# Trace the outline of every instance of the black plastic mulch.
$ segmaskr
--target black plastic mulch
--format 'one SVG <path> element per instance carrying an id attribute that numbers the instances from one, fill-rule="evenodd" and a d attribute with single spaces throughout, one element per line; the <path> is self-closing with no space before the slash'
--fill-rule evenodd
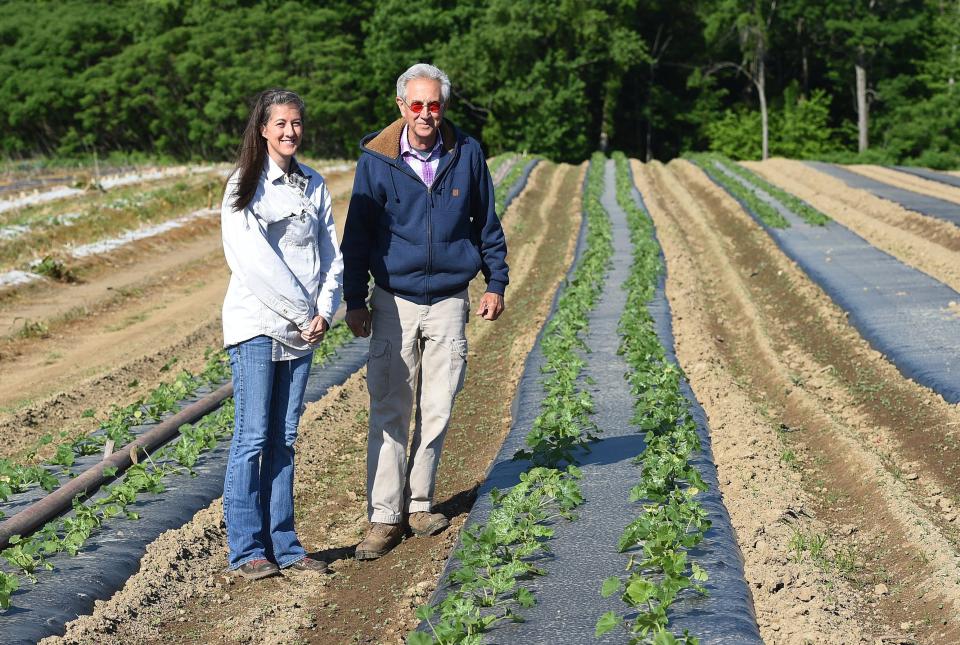
<path id="1" fill-rule="evenodd" d="M 522 583 L 533 592 L 538 604 L 520 611 L 526 622 L 497 625 L 484 639 L 489 643 L 622 643 L 626 636 L 622 630 L 613 630 L 600 639 L 593 637 L 597 619 L 608 610 L 628 615 L 628 608 L 618 597 L 602 598 L 599 591 L 604 578 L 623 574 L 628 555 L 617 552 L 617 542 L 625 526 L 637 515 L 638 506 L 629 502 L 629 492 L 640 476 L 633 459 L 644 449 L 643 437 L 630 423 L 634 398 L 624 377 L 629 368 L 617 352 L 619 341 L 617 325 L 627 298 L 623 285 L 629 274 L 633 253 L 625 213 L 616 205 L 613 161 L 605 167 L 606 183 L 603 204 L 612 218 L 614 255 L 601 299 L 590 317 L 587 364 L 581 386 L 590 390 L 596 406 L 593 418 L 603 432 L 578 459 L 584 476 L 581 482 L 585 502 L 577 511 L 579 520 L 557 522 L 555 537 L 548 542 L 553 554 L 541 563 L 548 575 Z M 684 595 L 670 608 L 671 631 L 688 629 L 705 643 L 761 643 L 753 611 L 752 598 L 743 575 L 742 559 L 718 490 L 704 416 L 687 385 L 683 393 L 691 400 L 691 410 L 699 425 L 705 450 L 694 460 L 713 490 L 699 496 L 714 523 L 702 544 L 689 555 L 709 573 L 709 596 Z M 524 438 L 538 413 L 544 396 L 539 371 L 544 362 L 539 341 L 528 358 L 516 396 L 512 427 L 480 490 L 467 525 L 486 521 L 492 509 L 490 490 L 511 488 L 530 464 L 511 460 L 514 453 L 524 446 Z M 673 359 L 670 315 L 662 283 L 650 305 L 659 336 Z M 448 574 L 457 565 L 450 560 L 431 602 L 437 602 L 448 591 Z M 579 247 L 582 252 L 584 233 L 582 228 Z"/>
<path id="2" fill-rule="evenodd" d="M 852 188 L 864 190 L 878 197 L 895 203 L 907 209 L 932 217 L 948 221 L 960 226 L 960 204 L 955 203 L 890 185 L 865 176 L 840 166 L 823 162 L 807 161 L 807 165 L 819 171 L 841 180 Z"/>
<path id="3" fill-rule="evenodd" d="M 842 310 L 848 312 L 850 321 L 865 339 L 895 365 L 903 375 L 933 390 L 953 404 L 960 401 L 960 318 L 952 310 L 960 300 L 960 293 L 878 249 L 848 229 L 833 221 L 823 226 L 810 225 L 770 195 L 717 164 L 703 168 L 713 178 L 722 173 L 752 189 L 758 197 L 778 210 L 791 223 L 788 228 L 779 229 L 766 226 L 746 204 L 740 204 L 768 233 L 782 250 L 810 276 Z"/>
<path id="4" fill-rule="evenodd" d="M 922 178 L 938 182 L 960 188 L 960 176 L 958 176 L 925 168 L 905 166 L 894 166 L 896 170 Z"/>

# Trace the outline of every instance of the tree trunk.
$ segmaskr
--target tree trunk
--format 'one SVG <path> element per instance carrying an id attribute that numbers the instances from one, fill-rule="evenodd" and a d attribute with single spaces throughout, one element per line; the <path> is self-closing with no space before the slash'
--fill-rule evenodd
<path id="1" fill-rule="evenodd" d="M 760 105 L 761 115 L 762 143 L 762 160 L 766 160 L 769 155 L 769 140 L 768 113 L 767 102 L 765 94 L 765 69 L 762 57 L 758 60 L 757 69 L 758 73 L 755 82 Z"/>
<path id="2" fill-rule="evenodd" d="M 601 129 L 598 143 L 600 150 L 606 154 L 614 135 L 614 115 L 616 108 L 619 93 L 622 81 L 619 76 L 614 76 L 611 74 L 604 85 L 604 95 L 601 116 Z"/>
<path id="3" fill-rule="evenodd" d="M 869 106 L 867 96 L 867 75 L 862 53 L 858 57 L 855 64 L 856 80 L 856 95 L 858 118 L 858 150 L 861 154 L 868 149 L 868 118 Z"/>
<path id="4" fill-rule="evenodd" d="M 809 94 L 809 76 L 808 47 L 805 39 L 804 30 L 804 18 L 800 17 L 797 21 L 796 26 L 796 31 L 798 39 L 801 43 L 801 75 L 802 81 L 801 98 L 807 98 Z"/>

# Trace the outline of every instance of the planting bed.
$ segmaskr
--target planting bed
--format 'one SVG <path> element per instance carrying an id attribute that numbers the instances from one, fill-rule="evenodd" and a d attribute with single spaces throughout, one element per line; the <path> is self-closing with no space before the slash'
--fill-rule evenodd
<path id="1" fill-rule="evenodd" d="M 894 166 L 897 170 L 926 179 L 946 184 L 951 186 L 960 188 L 960 177 L 948 173 L 936 171 L 924 168 L 904 166 Z"/>
<path id="2" fill-rule="evenodd" d="M 483 485 L 432 607 L 419 611 L 425 619 L 414 642 L 457 642 L 468 633 L 488 632 L 490 642 L 624 642 L 620 614 L 626 614 L 624 625 L 637 641 L 656 638 L 666 643 L 670 632 L 684 630 L 709 642 L 760 642 L 730 522 L 719 496 L 703 415 L 686 386 L 681 410 L 692 404 L 703 452 L 693 447 L 653 457 L 635 423 L 663 414 L 646 437 L 669 436 L 682 417 L 670 417 L 661 407 L 668 395 L 659 368 L 670 374 L 669 362 L 664 362 L 631 389 L 624 377 L 631 369 L 618 352 L 620 334 L 626 334 L 624 343 L 665 343 L 667 361 L 673 361 L 669 309 L 663 296 L 658 250 L 642 212 L 635 204 L 632 227 L 618 202 L 613 160 L 594 164 L 586 200 L 588 236 L 581 233 L 581 260 L 529 358 L 515 398 L 513 426 Z M 685 459 L 690 450 L 698 484 L 704 490 L 669 493 L 687 500 L 675 508 L 700 508 L 713 524 L 701 541 L 687 542 L 694 569 L 656 573 L 660 556 L 656 548 L 641 551 L 626 535 L 636 536 L 656 503 L 638 510 L 631 493 L 640 472 L 663 471 L 666 454 Z M 543 528 L 537 533 L 547 540 L 529 569 L 507 558 L 490 574 L 490 554 L 480 545 L 503 539 L 502 554 L 518 536 L 516 527 L 531 521 Z M 566 326 L 579 315 L 587 315 L 582 331 L 584 365 L 576 387 L 563 395 L 557 388 L 569 379 L 565 365 L 578 359 L 556 354 Z M 639 617 L 611 594 L 626 562 L 646 560 L 624 584 L 623 598 L 639 609 Z M 711 594 L 705 598 L 688 589 L 671 605 L 667 597 L 683 588 L 685 575 L 694 575 Z M 585 406 L 573 427 L 556 422 L 568 405 Z M 640 315 L 624 309 L 629 301 L 631 307 L 651 307 L 640 328 L 625 322 Z M 629 178 L 624 176 L 619 192 L 626 201 L 634 199 Z M 526 510 L 530 500 L 554 513 Z M 641 595 L 649 593 L 656 611 L 649 611 Z M 669 522 L 654 524 L 654 532 L 668 531 Z M 464 613 L 464 603 L 476 603 L 480 610 Z M 669 554 L 686 554 L 688 550 L 671 546 Z M 633 461 L 642 455 L 646 466 L 639 470 Z M 501 579 L 504 574 L 517 580 L 506 586 Z M 515 543 L 513 559 L 525 552 Z M 572 478 L 565 464 L 577 464 Z M 562 495 L 552 490 L 556 476 Z M 659 489 L 642 483 L 650 494 Z M 624 159 L 621 173 L 630 172 Z"/>

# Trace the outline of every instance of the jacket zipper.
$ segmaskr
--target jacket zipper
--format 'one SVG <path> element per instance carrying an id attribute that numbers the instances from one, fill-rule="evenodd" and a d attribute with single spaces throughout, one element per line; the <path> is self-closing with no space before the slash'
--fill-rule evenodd
<path id="1" fill-rule="evenodd" d="M 427 300 L 427 295 L 429 292 L 429 281 L 432 270 L 432 219 L 433 197 L 432 186 L 428 186 L 427 189 L 427 243 L 427 264 L 425 278 L 425 286 L 424 299 Z M 432 304 L 428 302 L 426 304 Z"/>

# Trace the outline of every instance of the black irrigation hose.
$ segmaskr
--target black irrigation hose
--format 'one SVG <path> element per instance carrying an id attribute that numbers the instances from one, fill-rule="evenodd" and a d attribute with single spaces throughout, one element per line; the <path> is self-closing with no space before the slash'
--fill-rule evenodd
<path id="1" fill-rule="evenodd" d="M 91 611 L 95 600 L 109 598 L 126 583 L 129 577 L 137 572 L 146 547 L 165 531 L 183 526 L 195 513 L 205 508 L 222 493 L 230 442 L 226 439 L 201 457 L 193 468 L 194 474 L 178 473 L 164 479 L 165 491 L 157 494 L 144 493 L 128 508 L 141 516 L 139 520 L 111 519 L 95 531 L 76 557 L 61 553 L 46 558 L 55 567 L 54 571 L 37 571 L 38 585 L 22 579 L 20 589 L 13 594 L 11 608 L 0 614 L 0 643 L 33 643 L 47 636 L 62 634 L 66 623 Z M 304 402 L 320 400 L 330 387 L 341 384 L 366 363 L 368 339 L 355 339 L 338 349 L 336 360 L 311 370 Z"/>
<path id="2" fill-rule="evenodd" d="M 153 452 L 179 434 L 180 426 L 194 422 L 217 409 L 224 400 L 233 395 L 233 385 L 229 382 L 212 393 L 189 405 L 173 416 L 159 423 L 149 431 L 141 435 L 131 442 L 36 502 L 0 523 L 0 550 L 8 546 L 10 538 L 15 535 L 25 536 L 32 533 L 47 522 L 71 509 L 73 500 L 78 496 L 88 496 L 98 490 L 100 486 L 121 474 L 140 458 Z M 115 469 L 112 474 L 106 474 L 106 469 Z"/>

